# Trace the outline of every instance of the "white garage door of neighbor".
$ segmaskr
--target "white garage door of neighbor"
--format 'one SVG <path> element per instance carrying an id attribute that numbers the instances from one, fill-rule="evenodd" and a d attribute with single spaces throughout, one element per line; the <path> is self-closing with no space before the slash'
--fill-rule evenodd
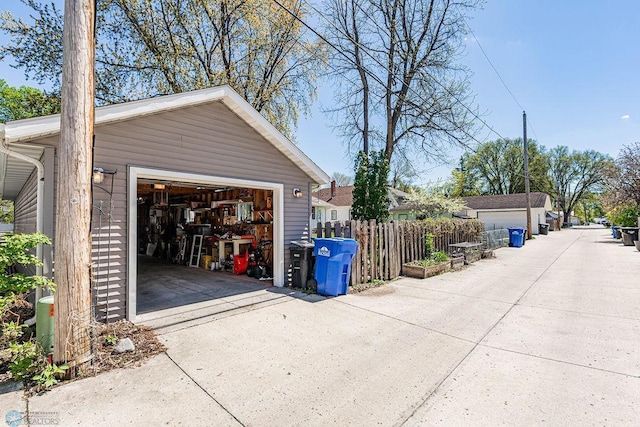
<path id="1" fill-rule="evenodd" d="M 512 227 L 519 227 L 526 228 L 526 211 L 505 211 L 501 212 L 478 212 L 478 219 L 485 224 L 485 229 L 488 231 L 496 229 L 504 229 Z M 532 224 L 533 228 L 532 232 L 537 234 L 537 225 Z"/>

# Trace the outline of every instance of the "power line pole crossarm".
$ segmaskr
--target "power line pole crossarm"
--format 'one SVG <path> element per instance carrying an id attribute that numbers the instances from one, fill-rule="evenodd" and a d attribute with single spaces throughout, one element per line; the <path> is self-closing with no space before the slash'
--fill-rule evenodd
<path id="1" fill-rule="evenodd" d="M 531 208 L 530 195 L 529 168 L 528 163 L 528 152 L 527 129 L 526 113 L 527 112 L 523 111 L 523 130 L 524 152 L 524 169 L 525 185 L 526 203 L 527 207 L 526 211 L 527 221 L 527 239 L 531 239 L 532 237 Z"/>

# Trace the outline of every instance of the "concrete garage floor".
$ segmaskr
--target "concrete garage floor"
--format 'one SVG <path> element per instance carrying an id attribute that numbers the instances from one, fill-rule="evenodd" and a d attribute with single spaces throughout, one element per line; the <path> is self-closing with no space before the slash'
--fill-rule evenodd
<path id="1" fill-rule="evenodd" d="M 254 304 L 256 295 L 263 295 L 262 299 L 282 296 L 282 292 L 272 290 L 272 281 L 262 281 L 243 275 L 235 275 L 230 272 L 212 271 L 200 268 L 168 263 L 158 258 L 141 255 L 138 258 L 137 296 L 137 315 L 136 322 L 150 325 L 154 327 L 162 327 L 219 313 L 228 309 L 235 309 Z"/>

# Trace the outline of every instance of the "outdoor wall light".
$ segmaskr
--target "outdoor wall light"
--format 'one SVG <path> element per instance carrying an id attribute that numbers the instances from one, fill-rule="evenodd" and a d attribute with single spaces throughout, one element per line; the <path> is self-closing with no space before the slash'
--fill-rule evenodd
<path id="1" fill-rule="evenodd" d="M 166 187 L 166 185 L 161 183 L 154 183 L 153 185 L 152 183 L 152 188 L 156 190 L 164 190 Z"/>
<path id="2" fill-rule="evenodd" d="M 104 179 L 104 174 L 105 172 L 103 168 L 93 168 L 93 176 L 92 176 L 94 184 L 99 184 L 103 183 Z"/>
<path id="3" fill-rule="evenodd" d="M 294 188 L 293 191 L 293 196 L 296 198 L 302 198 L 303 196 L 303 195 L 302 191 L 298 188 Z"/>

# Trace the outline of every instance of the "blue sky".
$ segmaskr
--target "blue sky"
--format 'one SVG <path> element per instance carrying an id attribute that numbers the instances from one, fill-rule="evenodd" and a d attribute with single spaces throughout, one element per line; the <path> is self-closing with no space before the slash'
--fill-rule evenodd
<path id="1" fill-rule="evenodd" d="M 540 0 L 536 1 L 512 0 L 488 0 L 483 9 L 476 11 L 468 23 L 493 64 L 527 113 L 531 125 L 527 135 L 549 148 L 562 144 L 577 150 L 593 149 L 615 157 L 622 145 L 639 141 L 640 89 L 638 74 L 640 67 L 640 2 L 633 0 L 606 2 L 595 0 Z M 483 55 L 473 37 L 469 35 L 466 42 L 466 54 L 462 61 L 473 73 L 471 87 L 485 121 L 502 136 L 512 138 L 522 136 L 522 108 L 515 103 Z M 331 120 L 322 113 L 322 107 L 332 106 L 331 85 L 320 83 L 318 102 L 314 105 L 312 117 L 301 120 L 297 137 L 300 148 L 328 173 L 339 172 L 352 175 L 353 163 L 345 154 L 346 150 L 339 138 L 329 125 Z M 449 178 L 451 168 L 456 166 L 461 151 L 452 150 L 449 164 L 424 164 L 423 169 L 431 169 L 421 181 Z M 9 67 L 10 60 L 0 64 L 0 77 L 12 85 L 38 85 L 32 81 L 25 81 L 22 72 Z M 18 16 L 24 15 L 25 8 L 16 0 L 3 0 L 0 10 L 9 10 Z M 498 138 L 486 128 L 475 137 L 480 140 Z M 0 35 L 0 44 L 7 39 Z"/>
<path id="2" fill-rule="evenodd" d="M 640 65 L 640 2 L 630 0 L 611 2 L 591 0 L 539 0 L 535 1 L 513 0 L 488 0 L 483 9 L 476 11 L 468 23 L 491 61 L 527 113 L 530 125 L 527 135 L 549 148 L 564 144 L 574 150 L 593 149 L 615 157 L 622 145 L 640 140 L 638 121 L 640 117 L 640 82 L 638 76 Z M 502 136 L 510 138 L 522 137 L 522 110 L 503 86 L 473 38 L 470 34 L 466 45 L 467 51 L 463 62 L 474 73 L 471 86 L 485 121 Z M 327 130 L 329 121 L 317 111 L 313 118 L 301 123 L 299 135 L 300 147 L 329 173 L 336 171 L 352 174 L 352 164 L 339 154 L 345 152 L 336 136 Z M 458 162 L 460 151 L 452 150 L 450 163 L 445 165 L 429 164 L 425 168 L 435 167 L 423 180 L 447 179 Z M 485 128 L 476 138 L 483 140 L 490 131 Z M 331 103 L 331 97 L 321 96 L 321 102 Z M 490 141 L 497 138 L 497 134 L 489 134 Z"/>

